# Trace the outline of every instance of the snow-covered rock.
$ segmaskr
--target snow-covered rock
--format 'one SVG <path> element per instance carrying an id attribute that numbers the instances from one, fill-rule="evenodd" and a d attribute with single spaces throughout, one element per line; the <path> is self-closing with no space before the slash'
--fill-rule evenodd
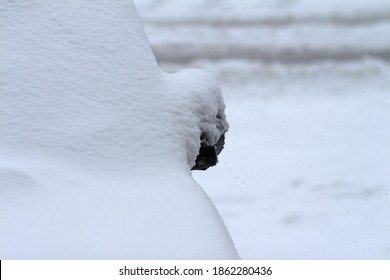
<path id="1" fill-rule="evenodd" d="M 190 168 L 194 166 L 201 145 L 200 136 L 209 146 L 216 145 L 228 127 L 224 113 L 224 104 L 218 83 L 209 73 L 199 70 L 186 70 L 176 74 L 163 73 L 158 67 L 132 2 L 128 0 L 114 1 L 82 1 L 32 1 L 0 2 L 0 259 L 124 259 L 173 258 L 219 259 L 238 258 L 233 243 L 217 211 L 211 201 L 191 176 Z"/>

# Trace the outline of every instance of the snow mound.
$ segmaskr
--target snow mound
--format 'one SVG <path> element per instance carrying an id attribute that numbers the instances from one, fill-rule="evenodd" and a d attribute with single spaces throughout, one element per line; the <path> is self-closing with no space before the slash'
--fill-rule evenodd
<path id="1" fill-rule="evenodd" d="M 166 74 L 159 69 L 140 22 L 135 8 L 131 1 L 91 1 L 83 0 L 71 4 L 60 1 L 29 1 L 0 3 L 0 10 L 0 112 L 0 229 L 0 259 L 122 259 L 175 258 L 218 259 L 237 258 L 233 243 L 214 205 L 193 179 L 190 172 L 200 148 L 200 137 L 204 133 L 209 144 L 213 146 L 228 128 L 224 112 L 225 107 L 218 83 L 211 75 L 201 70 L 186 70 L 176 74 Z"/>

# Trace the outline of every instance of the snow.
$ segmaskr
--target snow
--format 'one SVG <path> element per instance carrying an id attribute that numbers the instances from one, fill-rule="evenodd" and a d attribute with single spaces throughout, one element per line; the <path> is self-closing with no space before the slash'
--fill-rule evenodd
<path id="1" fill-rule="evenodd" d="M 159 3 L 155 0 L 147 0 L 141 1 L 137 0 L 136 3 L 142 17 L 148 21 L 167 21 L 185 23 L 189 22 L 193 23 L 197 21 L 220 22 L 238 21 L 244 24 L 251 20 L 280 21 L 288 22 L 298 20 L 308 20 L 321 21 L 329 19 L 351 22 L 362 20 L 367 21 L 380 21 L 387 17 L 390 10 L 390 5 L 382 0 L 373 0 L 368 2 L 364 0 L 350 0 L 340 1 L 334 0 L 325 2 L 318 0 L 244 0 L 240 1 L 228 0 L 221 1 L 199 0 L 188 0 L 184 2 L 176 0 L 169 0 Z"/>
<path id="2" fill-rule="evenodd" d="M 201 67 L 213 73 L 221 83 L 230 125 L 224 150 L 216 167 L 206 172 L 194 172 L 194 176 L 213 200 L 230 232 L 240 257 L 244 259 L 390 259 L 390 172 L 390 129 L 390 72 L 389 59 L 390 39 L 388 35 L 390 3 L 383 1 L 281 1 L 275 0 L 253 1 L 214 1 L 206 0 L 176 1 L 151 1 L 135 1 L 156 57 L 163 69 L 173 72 L 183 67 Z"/>
<path id="3" fill-rule="evenodd" d="M 200 134 L 205 133 L 210 145 L 215 144 L 228 128 L 224 112 L 225 105 L 216 79 L 203 70 L 186 70 L 174 75 L 161 71 L 151 50 L 133 3 L 129 1 L 92 1 L 82 0 L 71 4 L 60 1 L 36 1 L 8 2 L 0 4 L 0 139 L 0 259 L 229 259 L 238 257 L 231 239 L 214 205 L 199 185 L 194 181 L 190 172 L 200 148 Z"/>
<path id="4" fill-rule="evenodd" d="M 237 258 L 224 222 L 242 259 L 390 259 L 389 146 L 390 101 L 389 26 L 390 4 L 382 0 L 326 1 L 299 0 L 213 1 L 209 0 L 169 1 L 144 0 L 135 2 L 160 67 L 169 72 L 175 72 L 186 67 L 200 67 L 212 72 L 222 84 L 230 126 L 225 145 L 217 166 L 205 172 L 194 172 L 193 176 L 203 189 L 194 181 L 189 170 L 193 165 L 200 143 L 201 131 L 209 133 L 207 140 L 213 143 L 228 126 L 224 118 L 224 103 L 214 78 L 201 70 L 187 70 L 171 75 L 159 70 L 132 3 L 127 1 L 96 1 L 92 4 L 83 0 L 75 4 L 39 1 L 7 2 L 0 5 L 0 258 L 98 259 Z"/>

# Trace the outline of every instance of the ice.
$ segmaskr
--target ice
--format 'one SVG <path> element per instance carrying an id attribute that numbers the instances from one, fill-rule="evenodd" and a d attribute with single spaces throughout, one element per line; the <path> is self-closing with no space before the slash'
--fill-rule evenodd
<path id="1" fill-rule="evenodd" d="M 229 128 L 224 113 L 224 103 L 218 83 L 212 75 L 201 70 L 186 70 L 174 75 L 161 71 L 156 62 L 133 3 L 129 1 L 93 1 L 81 0 L 72 4 L 59 1 L 34 1 L 0 3 L 0 202 L 0 259 L 223 259 L 238 258 L 234 246 L 225 226 L 212 202 L 192 177 L 190 172 L 200 148 L 200 137 L 204 133 L 212 146 Z"/>

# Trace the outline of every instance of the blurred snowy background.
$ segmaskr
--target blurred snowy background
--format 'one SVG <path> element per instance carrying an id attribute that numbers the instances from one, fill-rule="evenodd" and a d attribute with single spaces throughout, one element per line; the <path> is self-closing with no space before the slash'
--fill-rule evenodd
<path id="1" fill-rule="evenodd" d="M 203 68 L 213 73 L 221 83 L 227 107 L 227 116 L 231 126 L 226 138 L 226 146 L 221 155 L 219 165 L 205 172 L 193 172 L 194 177 L 211 197 L 221 214 L 230 232 L 241 257 L 245 259 L 390 259 L 390 5 L 390 1 L 378 0 L 321 1 L 305 0 L 251 0 L 231 1 L 203 0 L 180 1 L 134 0 L 160 66 L 170 73 L 189 67 Z"/>

